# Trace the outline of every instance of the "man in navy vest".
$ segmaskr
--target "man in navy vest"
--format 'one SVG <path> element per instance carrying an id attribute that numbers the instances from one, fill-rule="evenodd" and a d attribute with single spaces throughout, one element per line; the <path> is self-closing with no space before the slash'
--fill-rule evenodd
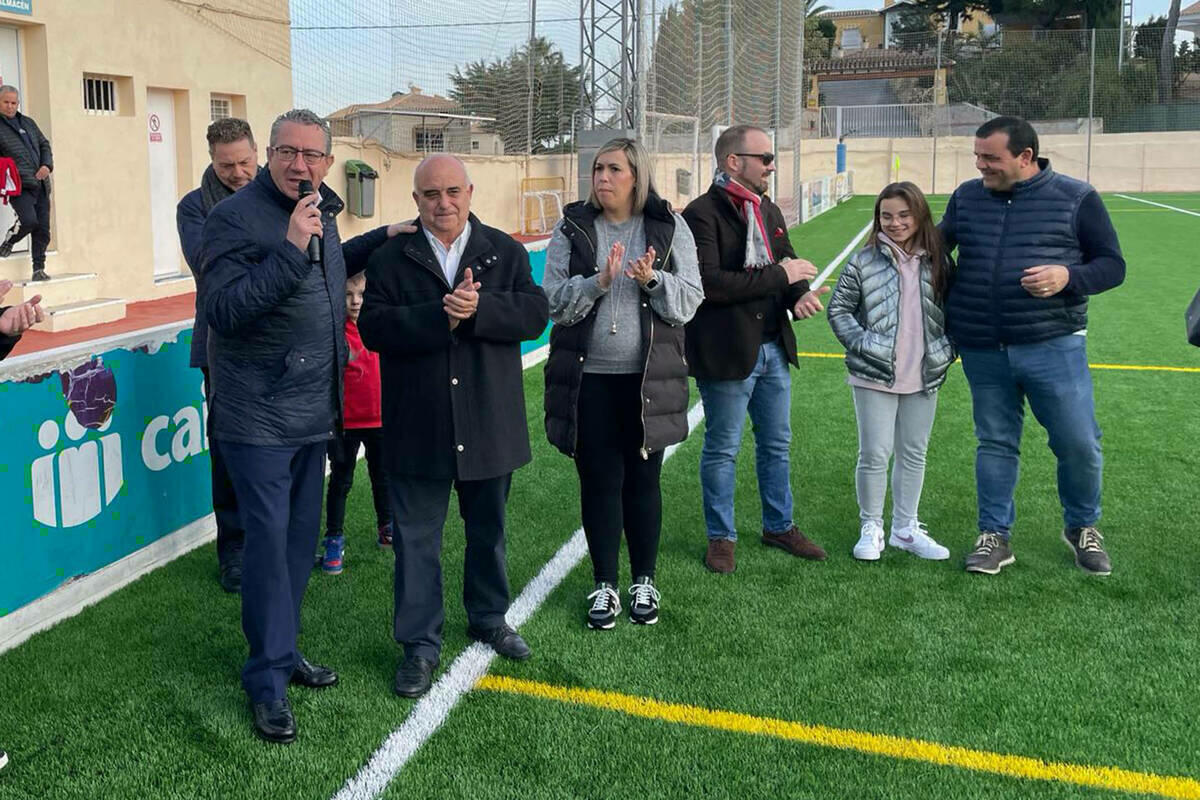
<path id="1" fill-rule="evenodd" d="M 1064 518 L 1063 536 L 1080 568 L 1095 575 L 1110 575 L 1111 563 L 1096 525 L 1100 516 L 1102 457 L 1086 351 L 1087 297 L 1112 288 L 1124 281 L 1125 264 L 1113 225 L 1098 193 L 1087 183 L 1053 172 L 1047 159 L 1038 157 L 1038 137 L 1029 122 L 1015 117 L 997 117 L 977 129 L 974 152 L 982 177 L 962 184 L 951 197 L 941 227 L 949 248 L 958 247 L 958 267 L 946 303 L 947 331 L 958 348 L 971 391 L 977 440 L 976 471 L 979 536 L 964 565 L 968 571 L 993 575 L 1015 561 L 1009 540 L 1015 517 L 1014 494 L 1017 481 L 1025 399 L 1047 434 L 1058 464 L 1058 490 Z"/>

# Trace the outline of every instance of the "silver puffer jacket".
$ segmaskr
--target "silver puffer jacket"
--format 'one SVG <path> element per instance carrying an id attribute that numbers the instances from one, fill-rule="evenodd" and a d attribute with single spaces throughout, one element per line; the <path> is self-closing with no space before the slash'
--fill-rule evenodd
<path id="1" fill-rule="evenodd" d="M 886 245 L 865 247 L 854 254 L 843 269 L 828 302 L 828 316 L 833 331 L 846 350 L 845 362 L 850 373 L 856 377 L 890 386 L 894 383 L 894 349 L 899 320 L 900 299 L 898 266 L 893 251 Z M 923 257 L 920 266 L 921 305 L 923 310 L 925 349 L 922 367 L 924 389 L 929 392 L 940 386 L 957 355 L 945 332 L 945 311 L 935 298 L 930 261 Z"/>

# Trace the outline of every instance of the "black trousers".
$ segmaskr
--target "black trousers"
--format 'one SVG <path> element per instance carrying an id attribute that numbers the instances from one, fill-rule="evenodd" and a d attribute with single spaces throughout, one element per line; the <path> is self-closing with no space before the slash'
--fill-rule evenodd
<path id="1" fill-rule="evenodd" d="M 209 445 L 211 468 L 211 485 L 212 501 L 217 527 L 217 552 L 219 564 L 226 564 L 231 558 L 235 559 L 241 557 L 245 540 L 245 533 L 241 523 L 238 511 L 237 497 L 217 439 L 209 439 Z M 208 368 L 202 368 L 206 400 L 211 398 L 211 387 Z M 213 408 L 209 401 L 209 425 L 211 428 Z"/>
<path id="2" fill-rule="evenodd" d="M 575 462 L 580 481 L 581 514 L 596 582 L 618 583 L 618 565 L 622 528 L 628 545 L 632 577 L 655 576 L 662 517 L 660 478 L 663 457 L 662 450 L 643 459 L 641 449 L 643 436 L 641 374 L 583 374 L 578 402 L 578 438 Z"/>
<path id="3" fill-rule="evenodd" d="M 466 545 L 463 596 L 469 624 L 485 630 L 502 624 L 509 605 L 509 586 L 506 569 L 505 532 L 505 509 L 511 481 L 511 473 L 494 478 L 476 481 L 414 478 L 389 474 L 389 491 L 395 516 L 393 546 L 395 558 L 394 598 L 394 637 L 403 646 L 406 657 L 418 655 L 437 663 L 441 649 L 444 614 L 441 557 L 441 543 L 452 484 L 459 497 L 459 512 L 465 524 Z"/>
<path id="4" fill-rule="evenodd" d="M 300 656 L 297 644 L 302 600 L 313 565 L 313 554 L 319 534 L 327 441 L 291 446 L 249 445 L 224 441 L 220 446 L 233 481 L 246 534 L 242 588 L 242 627 L 249 646 L 249 656 L 242 670 L 242 684 L 252 702 L 267 702 L 284 698 L 289 679 Z"/>
<path id="5" fill-rule="evenodd" d="M 326 536 L 343 536 L 343 530 L 347 497 L 352 488 L 360 445 L 365 446 L 368 471 L 372 492 L 377 524 L 379 528 L 392 523 L 393 518 L 388 490 L 388 482 L 383 463 L 383 437 L 381 428 L 357 428 L 345 430 L 341 436 L 330 443 L 330 466 L 331 472 L 326 497 Z"/>
<path id="6" fill-rule="evenodd" d="M 14 245 L 27 235 L 31 234 L 31 256 L 34 270 L 44 269 L 46 252 L 50 239 L 50 199 L 49 192 L 44 182 L 40 181 L 23 182 L 21 195 L 12 196 L 9 200 L 17 219 L 7 235 L 6 241 Z"/>

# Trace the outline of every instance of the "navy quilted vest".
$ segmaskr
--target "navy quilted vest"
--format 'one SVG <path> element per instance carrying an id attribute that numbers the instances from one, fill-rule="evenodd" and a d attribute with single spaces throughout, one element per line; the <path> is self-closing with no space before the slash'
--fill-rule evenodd
<path id="1" fill-rule="evenodd" d="M 1068 288 L 1051 298 L 1036 298 L 1019 284 L 1025 268 L 1047 264 L 1075 265 L 1084 260 L 1076 233 L 1075 216 L 1083 199 L 1092 189 L 1087 183 L 1053 172 L 1047 160 L 1041 159 L 1041 173 L 1014 186 L 1011 192 L 992 192 L 978 179 L 964 183 L 955 191 L 955 231 L 958 245 L 957 268 L 946 302 L 947 333 L 958 348 L 986 348 L 1043 341 L 1084 329 L 1087 324 L 1087 297 Z"/>

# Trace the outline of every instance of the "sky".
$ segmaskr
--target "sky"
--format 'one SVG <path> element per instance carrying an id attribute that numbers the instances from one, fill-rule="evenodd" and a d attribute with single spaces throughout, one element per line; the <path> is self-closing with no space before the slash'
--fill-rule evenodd
<path id="1" fill-rule="evenodd" d="M 448 94 L 451 72 L 471 62 L 501 59 L 528 40 L 530 0 L 290 0 L 295 101 L 324 115 L 351 103 L 373 103 L 387 99 L 393 91 L 408 91 L 413 84 L 426 93 Z M 579 0 L 536 0 L 537 34 L 552 39 L 563 52 L 569 64 L 578 64 L 580 59 Z M 1135 22 L 1166 13 L 1169 0 L 1134 0 Z M 882 0 L 815 0 L 836 9 L 882 7 Z M 643 0 L 647 9 L 653 3 L 660 13 L 674 0 Z M 774 22 L 768 8 L 764 13 L 764 28 Z M 523 97 L 524 86 L 512 88 L 513 98 Z M 734 0 L 767 8 L 760 0 Z"/>

